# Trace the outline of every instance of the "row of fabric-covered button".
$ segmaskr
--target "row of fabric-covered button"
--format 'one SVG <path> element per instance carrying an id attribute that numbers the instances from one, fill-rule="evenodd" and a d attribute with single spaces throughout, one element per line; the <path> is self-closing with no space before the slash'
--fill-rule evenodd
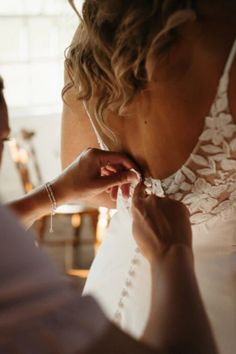
<path id="1" fill-rule="evenodd" d="M 139 257 L 140 251 L 138 247 L 136 247 L 133 258 L 131 260 L 130 268 L 129 268 L 125 283 L 122 289 L 121 293 L 115 313 L 114 318 L 114 322 L 118 325 L 122 324 L 121 323 L 122 317 L 122 313 L 124 309 L 126 301 L 129 296 L 134 280 L 136 269 L 139 263 Z"/>

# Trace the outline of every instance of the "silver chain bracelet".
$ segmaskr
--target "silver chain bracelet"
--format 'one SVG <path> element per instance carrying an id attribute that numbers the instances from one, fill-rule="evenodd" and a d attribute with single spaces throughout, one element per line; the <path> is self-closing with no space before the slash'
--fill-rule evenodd
<path id="1" fill-rule="evenodd" d="M 45 185 L 45 188 L 47 192 L 51 205 L 51 213 L 50 224 L 50 228 L 49 232 L 52 233 L 53 233 L 53 217 L 56 213 L 57 205 L 56 201 L 51 184 L 49 183 L 51 182 L 47 182 Z"/>

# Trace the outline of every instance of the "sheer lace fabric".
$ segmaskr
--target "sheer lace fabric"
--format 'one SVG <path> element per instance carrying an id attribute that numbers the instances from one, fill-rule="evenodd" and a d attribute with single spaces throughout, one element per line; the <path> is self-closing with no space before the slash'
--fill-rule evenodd
<path id="1" fill-rule="evenodd" d="M 157 180 L 150 178 L 146 179 L 145 183 L 149 192 L 160 196 L 167 195 L 186 204 L 189 209 L 191 217 L 191 222 L 194 224 L 205 221 L 236 203 L 236 125 L 233 120 L 229 107 L 227 90 L 228 86 L 228 75 L 224 75 L 221 79 L 216 98 L 211 108 L 210 114 L 205 119 L 205 123 L 203 131 L 199 138 L 198 142 L 185 164 L 175 173 L 171 176 L 163 180 Z"/>
<path id="2" fill-rule="evenodd" d="M 209 115 L 205 118 L 204 127 L 196 145 L 189 157 L 182 167 L 172 175 L 162 180 L 150 178 L 145 178 L 145 183 L 148 193 L 152 193 L 161 197 L 166 196 L 182 202 L 188 207 L 191 217 L 191 224 L 200 224 L 219 214 L 230 207 L 236 207 L 236 125 L 230 112 L 228 96 L 229 76 L 230 71 L 236 52 L 236 39 L 235 39 L 218 86 L 216 96 L 210 110 Z M 102 149 L 109 150 L 99 135 L 90 116 L 89 111 L 85 105 L 86 110 L 96 134 L 99 144 Z"/>

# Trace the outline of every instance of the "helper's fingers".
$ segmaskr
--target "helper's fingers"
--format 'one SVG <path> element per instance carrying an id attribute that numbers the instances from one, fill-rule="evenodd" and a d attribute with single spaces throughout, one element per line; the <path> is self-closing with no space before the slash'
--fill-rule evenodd
<path id="1" fill-rule="evenodd" d="M 127 199 L 129 198 L 130 188 L 130 184 L 123 184 L 121 187 L 122 194 L 123 198 Z"/>
<path id="2" fill-rule="evenodd" d="M 115 169 L 111 171 L 111 170 L 106 167 L 101 167 L 101 176 L 108 176 L 112 174 L 117 172 Z"/>
<path id="3" fill-rule="evenodd" d="M 106 165 L 105 169 L 109 172 L 111 173 L 109 174 L 114 173 L 118 172 L 116 167 L 110 163 L 107 165 Z"/>
<path id="4" fill-rule="evenodd" d="M 116 152 L 111 152 L 102 150 L 100 151 L 99 152 L 99 156 L 101 168 L 102 167 L 109 165 L 120 165 L 127 169 L 134 169 L 138 171 L 139 170 L 137 165 L 134 161 L 124 154 Z"/>
<path id="5" fill-rule="evenodd" d="M 122 171 L 117 173 L 112 174 L 109 176 L 102 176 L 100 179 L 99 183 L 99 187 L 105 190 L 108 188 L 114 187 L 120 185 L 126 184 L 128 183 L 132 183 L 137 181 L 137 174 L 131 171 Z"/>
<path id="6" fill-rule="evenodd" d="M 142 180 L 141 182 L 139 182 L 134 191 L 133 196 L 132 202 L 136 207 L 140 206 L 140 202 L 141 204 L 148 196 L 146 192 L 146 187 L 143 182 Z"/>
<path id="7" fill-rule="evenodd" d="M 115 186 L 111 188 L 110 191 L 110 196 L 113 201 L 116 201 L 117 200 L 118 190 L 118 186 Z"/>

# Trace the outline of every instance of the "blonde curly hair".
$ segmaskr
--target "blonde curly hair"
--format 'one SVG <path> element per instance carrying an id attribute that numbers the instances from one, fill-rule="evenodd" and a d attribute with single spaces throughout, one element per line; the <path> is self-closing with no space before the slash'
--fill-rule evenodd
<path id="1" fill-rule="evenodd" d="M 177 27 L 190 20 L 195 20 L 196 16 L 193 1 L 187 0 L 84 0 L 81 16 L 74 6 L 73 0 L 69 0 L 80 18 L 80 23 L 74 38 L 66 53 L 65 67 L 71 81 L 63 88 L 63 97 L 67 91 L 74 87 L 78 99 L 83 100 L 92 111 L 91 115 L 97 122 L 104 133 L 114 141 L 115 136 L 106 123 L 106 112 L 110 110 L 121 116 L 125 114 L 125 110 L 128 105 L 140 91 L 146 87 L 147 83 L 151 80 L 158 58 L 165 54 L 178 37 Z"/>

